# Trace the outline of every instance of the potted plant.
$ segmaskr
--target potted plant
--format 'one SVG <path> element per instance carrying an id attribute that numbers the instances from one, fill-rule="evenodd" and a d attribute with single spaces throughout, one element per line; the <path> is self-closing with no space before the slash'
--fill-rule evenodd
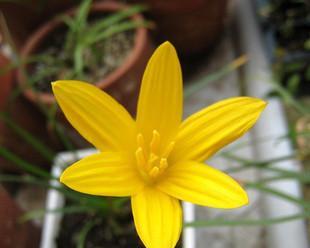
<path id="1" fill-rule="evenodd" d="M 90 81 L 100 88 L 105 90 L 126 105 L 128 109 L 132 110 L 136 103 L 136 96 L 143 69 L 152 50 L 145 21 L 140 13 L 142 7 L 130 7 L 116 2 L 102 1 L 92 3 L 88 0 L 83 2 L 79 9 L 72 9 L 64 13 L 61 18 L 55 18 L 42 26 L 30 36 L 21 52 L 21 59 L 30 58 L 37 54 L 43 55 L 36 61 L 21 68 L 17 72 L 18 83 L 22 87 L 24 96 L 37 105 L 52 105 L 55 101 L 50 91 L 50 82 L 63 77 L 74 79 L 76 77 Z"/>

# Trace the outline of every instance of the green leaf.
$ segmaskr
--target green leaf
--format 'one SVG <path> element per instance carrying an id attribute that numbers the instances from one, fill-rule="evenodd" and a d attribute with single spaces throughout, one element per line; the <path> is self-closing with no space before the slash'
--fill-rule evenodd
<path id="1" fill-rule="evenodd" d="M 263 185 L 264 184 L 258 183 L 246 183 L 245 186 L 247 188 L 255 189 L 265 193 L 267 193 L 283 199 L 290 202 L 294 203 L 307 209 L 309 209 L 310 207 L 310 202 L 307 201 L 302 199 L 297 198 L 293 196 L 280 191 Z"/>
<path id="2" fill-rule="evenodd" d="M 13 163 L 19 167 L 26 172 L 27 172 L 33 175 L 39 176 L 45 178 L 51 178 L 51 175 L 46 171 L 40 168 L 40 167 L 29 163 L 24 160 L 7 149 L 3 147 L 0 147 L 0 156 L 1 156 L 9 161 Z"/>
<path id="3" fill-rule="evenodd" d="M 293 74 L 293 75 L 289 77 L 287 84 L 287 87 L 290 93 L 294 95 L 295 94 L 297 93 L 298 88 L 300 84 L 300 76 L 297 74 Z"/>
<path id="4" fill-rule="evenodd" d="M 113 25 L 118 23 L 126 18 L 127 18 L 137 13 L 139 13 L 145 10 L 146 8 L 145 6 L 141 5 L 135 5 L 131 7 L 114 13 L 107 17 L 97 20 L 96 21 L 90 28 L 88 32 L 88 36 L 93 37 L 98 35 L 98 33 L 102 32 L 107 28 L 111 27 Z"/>
<path id="5" fill-rule="evenodd" d="M 86 42 L 88 46 L 98 42 L 106 39 L 117 33 L 118 33 L 130 30 L 135 29 L 139 27 L 145 27 L 149 25 L 149 22 L 131 21 L 125 21 L 111 26 L 98 34 L 93 36 L 86 37 Z"/>
<path id="6" fill-rule="evenodd" d="M 45 158 L 51 162 L 53 161 L 55 154 L 53 151 L 39 140 L 26 130 L 14 123 L 6 114 L 2 113 L 0 113 L 0 120 L 2 121 L 11 129 L 23 139 L 26 143 L 30 145 Z"/>
<path id="7" fill-rule="evenodd" d="M 77 240 L 77 248 L 83 248 L 85 247 L 85 243 L 87 235 L 90 231 L 98 222 L 98 221 L 96 218 L 95 220 L 91 220 L 87 222 L 86 223 L 82 228 L 78 235 Z"/>
<path id="8" fill-rule="evenodd" d="M 184 92 L 184 97 L 185 99 L 189 97 L 195 93 L 199 91 L 205 87 L 209 84 L 214 82 L 226 76 L 230 73 L 235 70 L 246 62 L 245 56 L 241 56 L 230 63 L 226 65 L 225 65 L 219 69 L 196 81 L 185 87 Z"/>
<path id="9" fill-rule="evenodd" d="M 54 213 L 69 214 L 85 212 L 89 213 L 95 210 L 93 209 L 92 209 L 87 206 L 74 205 L 72 206 L 68 206 L 60 208 L 50 209 L 38 209 L 31 211 L 29 211 L 23 215 L 20 219 L 21 222 L 26 222 L 34 219 L 38 219 L 43 218 L 46 213 Z"/>
<path id="10" fill-rule="evenodd" d="M 184 224 L 184 227 L 192 227 L 199 228 L 217 226 L 268 226 L 285 222 L 292 221 L 305 218 L 310 217 L 310 212 L 302 212 L 302 213 L 291 215 L 276 218 L 258 219 L 248 219 L 230 220 L 218 218 L 219 219 L 212 219 L 204 221 L 198 221 L 188 222 Z"/>

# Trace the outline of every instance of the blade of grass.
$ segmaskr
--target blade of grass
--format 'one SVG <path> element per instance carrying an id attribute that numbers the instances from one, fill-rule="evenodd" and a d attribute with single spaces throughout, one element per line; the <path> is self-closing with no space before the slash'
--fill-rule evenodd
<path id="1" fill-rule="evenodd" d="M 20 183 L 21 184 L 25 183 L 26 184 L 37 185 L 48 189 L 52 189 L 60 192 L 65 195 L 64 196 L 73 201 L 81 205 L 86 205 L 90 207 L 92 207 L 102 212 L 106 212 L 107 206 L 105 199 L 106 198 L 89 195 L 86 195 L 69 189 L 62 186 L 54 186 L 50 184 L 48 180 L 44 179 L 44 180 L 30 176 L 16 176 L 8 174 L 0 174 L 0 182 Z M 56 178 L 54 178 L 54 180 L 59 180 Z"/>
<path id="2" fill-rule="evenodd" d="M 243 185 L 247 188 L 258 190 L 265 193 L 270 194 L 277 197 L 281 198 L 284 200 L 289 201 L 296 204 L 308 209 L 310 208 L 310 202 L 307 201 L 302 199 L 299 199 L 295 197 L 277 190 L 271 188 L 263 185 L 264 184 L 258 183 L 252 183 L 248 182 Z"/>
<path id="3" fill-rule="evenodd" d="M 292 175 L 287 174 L 287 175 L 274 176 L 265 178 L 264 178 L 254 183 L 264 184 L 276 181 L 284 180 L 289 179 L 295 179 L 299 181 L 301 183 L 310 183 L 310 177 L 309 172 L 304 173 L 306 174 L 302 173 L 301 173 L 297 175 L 292 174 Z"/>
<path id="4" fill-rule="evenodd" d="M 305 212 L 303 213 L 302 213 L 291 215 L 276 218 L 256 219 L 248 219 L 232 220 L 218 219 L 214 219 L 203 221 L 198 221 L 188 222 L 184 224 L 184 227 L 192 227 L 199 228 L 203 227 L 224 226 L 222 227 L 229 226 L 258 226 L 256 225 L 263 226 L 268 226 L 295 220 L 310 217 L 310 212 Z"/>
<path id="5" fill-rule="evenodd" d="M 310 109 L 303 105 L 300 101 L 296 100 L 292 94 L 287 90 L 279 83 L 278 83 L 273 80 L 270 82 L 274 88 L 275 91 L 279 93 L 279 94 L 285 102 L 293 107 L 301 114 L 306 115 L 310 113 Z"/>
<path id="6" fill-rule="evenodd" d="M 97 36 L 99 32 L 101 32 L 105 29 L 133 15 L 137 13 L 139 13 L 147 9 L 145 6 L 141 5 L 135 5 L 131 7 L 121 11 L 117 12 L 116 13 L 102 19 L 97 22 L 92 26 L 91 26 L 89 31 L 88 33 L 90 37 L 93 36 L 91 37 Z"/>
<path id="7" fill-rule="evenodd" d="M 87 235 L 92 228 L 98 223 L 98 220 L 96 219 L 92 220 L 91 220 L 86 223 L 81 230 L 78 235 L 77 242 L 77 248 L 83 248 L 85 247 L 85 243 Z"/>
<path id="8" fill-rule="evenodd" d="M 111 26 L 104 31 L 100 33 L 95 36 L 87 37 L 86 44 L 89 45 L 93 44 L 99 41 L 101 41 L 108 38 L 117 33 L 118 33 L 134 29 L 140 27 L 146 27 L 150 25 L 150 23 L 145 21 L 124 21 L 124 22 L 116 24 L 112 26 Z"/>
<path id="9" fill-rule="evenodd" d="M 193 94 L 199 91 L 205 87 L 209 84 L 222 78 L 238 68 L 246 63 L 247 59 L 248 58 L 244 55 L 243 55 L 234 60 L 230 63 L 226 65 L 214 72 L 201 79 L 194 82 L 188 86 L 185 87 L 184 92 L 184 97 L 185 99 L 189 97 Z"/>
<path id="10" fill-rule="evenodd" d="M 0 147 L 0 155 L 4 158 L 13 163 L 19 167 L 26 172 L 27 172 L 34 175 L 49 179 L 51 178 L 51 175 L 45 170 L 40 168 L 40 167 L 29 163 L 24 160 L 7 149 L 3 147 Z"/>
<path id="11" fill-rule="evenodd" d="M 73 205 L 65 207 L 50 209 L 37 209 L 26 213 L 22 216 L 21 217 L 19 221 L 22 222 L 26 222 L 35 219 L 39 219 L 43 217 L 47 213 L 54 213 L 69 214 L 85 212 L 90 213 L 95 210 L 93 209 L 92 209 L 87 206 Z"/>
<path id="12" fill-rule="evenodd" d="M 51 162 L 53 161 L 55 154 L 52 150 L 39 140 L 26 130 L 14 123 L 9 117 L 9 116 L 3 113 L 0 113 L 0 120 L 4 122 L 8 127 L 21 137 L 24 141 L 30 145 L 45 158 Z"/>
<path id="13" fill-rule="evenodd" d="M 230 173 L 238 172 L 239 171 L 247 168 L 251 168 L 255 167 L 260 168 L 266 168 L 267 170 L 268 165 L 283 161 L 290 159 L 296 158 L 296 155 L 289 155 L 262 161 L 254 161 L 242 158 L 238 156 L 227 152 L 224 152 L 220 155 L 224 158 L 228 159 L 233 160 L 242 164 L 242 165 L 238 167 L 232 168 L 227 169 L 225 172 Z"/>

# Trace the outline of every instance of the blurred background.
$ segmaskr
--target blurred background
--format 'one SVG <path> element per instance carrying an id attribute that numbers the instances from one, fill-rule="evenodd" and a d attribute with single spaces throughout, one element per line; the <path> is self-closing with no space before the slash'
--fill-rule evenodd
<path id="1" fill-rule="evenodd" d="M 265 99 L 269 104 L 261 119 L 249 134 L 226 148 L 208 162 L 233 176 L 248 190 L 251 204 L 241 209 L 228 211 L 210 209 L 184 204 L 184 222 L 183 239 L 178 243 L 178 248 L 304 248 L 309 247 L 310 183 L 310 2 L 306 0 L 132 0 L 124 1 L 54 0 L 0 0 L 0 248 L 100 247 L 117 248 L 143 247 L 136 234 L 132 220 L 129 198 L 96 197 L 77 193 L 58 183 L 57 179 L 64 168 L 85 155 L 94 152 L 89 144 L 71 127 L 58 107 L 52 94 L 50 82 L 61 79 L 75 79 L 89 82 L 110 94 L 127 108 L 134 117 L 141 79 L 146 64 L 155 48 L 162 42 L 168 40 L 176 47 L 182 65 L 184 84 L 184 118 L 194 112 L 219 100 L 234 96 L 247 95 Z"/>

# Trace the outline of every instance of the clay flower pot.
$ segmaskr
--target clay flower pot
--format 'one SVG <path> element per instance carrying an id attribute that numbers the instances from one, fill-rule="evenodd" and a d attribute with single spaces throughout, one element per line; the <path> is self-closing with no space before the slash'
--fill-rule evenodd
<path id="1" fill-rule="evenodd" d="M 22 223 L 18 220 L 23 214 L 22 210 L 19 207 L 0 184 L 0 220 L 1 218 L 0 232 L 1 248 L 10 248 L 17 247 L 31 248 L 38 247 L 40 234 L 39 229 L 30 223 Z"/>
<path id="2" fill-rule="evenodd" d="M 143 27 L 140 27 L 135 30 L 134 43 L 132 50 L 121 65 L 101 80 L 94 83 L 95 85 L 109 93 L 126 106 L 129 111 L 133 113 L 135 109 L 139 87 L 143 71 L 148 59 L 153 51 L 153 48 L 150 42 L 147 29 Z M 64 23 L 58 19 L 53 19 L 42 26 L 30 36 L 22 50 L 21 53 L 22 58 L 26 58 L 35 54 L 39 50 L 41 45 L 47 40 L 52 32 L 64 26 Z M 49 93 L 44 93 L 32 90 L 27 84 L 25 76 L 22 72 L 22 70 L 18 70 L 17 74 L 18 82 L 23 89 L 24 96 L 37 105 L 42 104 L 49 105 L 55 103 L 55 100 L 53 95 Z M 99 1 L 91 5 L 91 13 L 109 13 L 121 10 L 128 7 L 126 5 L 114 2 Z M 138 21 L 143 20 L 142 14 L 135 14 L 131 18 Z M 75 9 L 72 9 L 64 13 L 71 15 L 75 14 Z"/>
<path id="3" fill-rule="evenodd" d="M 41 140 L 47 145 L 48 141 L 46 138 L 47 134 L 45 127 L 45 121 L 43 115 L 27 101 L 22 97 L 20 96 L 14 99 L 14 101 L 9 101 L 11 94 L 14 90 L 13 71 L 9 71 L 1 75 L 0 76 L 0 113 L 6 113 L 14 124 L 30 133 Z M 16 155 L 29 162 L 34 164 L 43 166 L 49 164 L 31 145 L 27 144 L 23 138 L 22 138 L 11 128 L 7 124 L 1 117 L 0 120 L 0 146 L 3 147 Z M 0 155 L 0 169 L 2 170 L 16 172 L 22 172 L 17 166 Z M 0 68 L 5 68 L 11 61 L 0 52 Z"/>

